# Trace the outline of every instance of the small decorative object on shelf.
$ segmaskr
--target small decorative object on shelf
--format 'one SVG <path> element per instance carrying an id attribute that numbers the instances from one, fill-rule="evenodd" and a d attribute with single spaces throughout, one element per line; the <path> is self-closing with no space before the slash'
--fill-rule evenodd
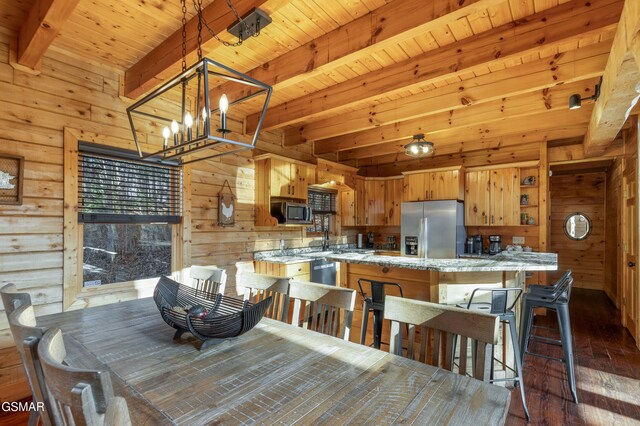
<path id="1" fill-rule="evenodd" d="M 161 277 L 154 291 L 153 297 L 163 319 L 167 324 L 176 329 L 174 339 L 179 339 L 186 331 L 202 341 L 201 350 L 229 338 L 236 337 L 252 329 L 262 318 L 272 303 L 272 297 L 268 297 L 256 304 L 217 294 L 208 293 L 179 283 L 166 277 Z"/>
<path id="2" fill-rule="evenodd" d="M 535 219 L 533 217 L 529 217 L 528 221 L 527 222 L 528 225 L 535 225 Z"/>
<path id="3" fill-rule="evenodd" d="M 520 197 L 520 205 L 523 206 L 527 206 L 529 203 L 529 195 L 527 194 L 522 194 Z"/>
<path id="4" fill-rule="evenodd" d="M 521 214 L 521 225 L 525 225 L 528 224 L 529 218 L 529 217 L 528 213 L 524 212 L 522 213 Z"/>
<path id="5" fill-rule="evenodd" d="M 535 185 L 536 181 L 536 177 L 534 176 L 528 176 L 523 179 L 521 184 L 527 186 L 531 186 Z"/>

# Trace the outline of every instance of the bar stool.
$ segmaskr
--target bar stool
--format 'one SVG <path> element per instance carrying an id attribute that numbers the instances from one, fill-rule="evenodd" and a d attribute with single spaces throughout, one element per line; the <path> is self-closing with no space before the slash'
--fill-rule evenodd
<path id="1" fill-rule="evenodd" d="M 526 402 L 523 377 L 522 360 L 516 330 L 516 319 L 513 309 L 522 293 L 522 289 L 518 288 L 475 288 L 472 293 L 468 303 L 463 303 L 456 305 L 461 308 L 489 313 L 498 316 L 502 323 L 508 324 L 510 332 L 510 336 L 514 352 L 515 364 L 515 370 L 503 364 L 507 368 L 515 373 L 515 377 L 495 379 L 493 376 L 493 362 L 492 362 L 490 382 L 492 383 L 496 382 L 513 381 L 518 385 L 520 389 L 523 407 L 527 421 L 531 420 Z M 474 302 L 475 294 L 481 292 L 491 292 L 491 302 Z M 508 303 L 510 293 L 516 293 L 511 304 Z M 473 353 L 475 357 L 475 351 Z"/>
<path id="2" fill-rule="evenodd" d="M 365 344 L 369 313 L 373 311 L 373 317 L 374 339 L 373 348 L 380 349 L 382 330 L 382 322 L 384 309 L 385 291 L 385 286 L 392 286 L 398 288 L 401 297 L 404 298 L 402 288 L 399 284 L 390 282 L 383 282 L 360 278 L 358 284 L 363 299 L 362 324 L 360 344 Z M 370 298 L 363 289 L 362 283 L 369 283 L 371 291 Z"/>
<path id="3" fill-rule="evenodd" d="M 554 291 L 537 291 L 533 290 L 526 293 L 523 298 L 521 323 L 523 328 L 520 338 L 520 345 L 523 361 L 526 354 L 563 362 L 566 368 L 570 389 L 575 403 L 578 403 L 575 379 L 573 353 L 573 345 L 569 309 L 569 303 L 573 279 L 570 270 L 553 286 Z M 559 326 L 560 340 L 537 336 L 531 333 L 535 308 L 545 308 L 556 311 Z M 537 340 L 543 343 L 562 346 L 563 358 L 556 358 L 529 351 L 528 346 L 531 339 Z"/>

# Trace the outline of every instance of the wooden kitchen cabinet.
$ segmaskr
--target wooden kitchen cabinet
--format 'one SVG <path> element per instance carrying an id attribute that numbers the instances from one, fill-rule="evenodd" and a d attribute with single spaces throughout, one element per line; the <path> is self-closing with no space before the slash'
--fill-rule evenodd
<path id="1" fill-rule="evenodd" d="M 520 192 L 519 169 L 512 167 L 511 168 L 467 170 L 465 174 L 465 226 L 515 226 L 520 225 Z"/>
<path id="2" fill-rule="evenodd" d="M 403 173 L 404 177 L 403 198 L 404 201 L 458 200 L 464 200 L 464 180 L 463 176 L 464 172 L 462 167 L 450 167 L 452 168 L 439 169 L 427 171 L 409 172 Z"/>
<path id="3" fill-rule="evenodd" d="M 366 221 L 366 206 L 365 183 L 365 179 L 361 177 L 356 177 L 355 183 L 356 211 L 356 226 L 364 226 Z"/>
<path id="4" fill-rule="evenodd" d="M 350 190 L 346 191 L 340 191 L 340 202 L 341 226 L 357 226 L 356 209 L 356 190 Z"/>
<path id="5" fill-rule="evenodd" d="M 381 226 L 385 225 L 385 179 L 374 178 L 376 179 L 365 179 L 365 225 L 370 226 Z"/>
<path id="6" fill-rule="evenodd" d="M 404 184 L 402 176 L 385 180 L 385 224 L 388 226 L 401 226 L 401 204 L 403 200 L 403 188 Z"/>
<path id="7" fill-rule="evenodd" d="M 265 154 L 254 158 L 256 179 L 255 194 L 255 225 L 260 226 L 274 226 L 278 224 L 276 219 L 270 215 L 271 198 L 282 198 L 298 200 L 306 203 L 308 198 L 308 185 L 315 183 L 315 165 L 306 163 L 272 154 Z"/>

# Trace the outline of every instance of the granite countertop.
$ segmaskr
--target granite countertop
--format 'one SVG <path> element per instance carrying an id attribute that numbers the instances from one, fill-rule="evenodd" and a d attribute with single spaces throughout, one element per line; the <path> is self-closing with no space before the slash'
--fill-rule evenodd
<path id="1" fill-rule="evenodd" d="M 306 262 L 319 258 L 323 258 L 342 262 L 422 270 L 430 270 L 442 272 L 480 272 L 503 271 L 552 271 L 557 270 L 557 254 L 553 253 L 523 252 L 504 252 L 489 257 L 449 259 L 421 259 L 412 257 L 376 255 L 372 250 L 349 250 L 345 252 L 319 251 L 315 249 L 296 249 L 287 251 L 281 256 L 280 251 L 255 253 L 254 260 L 288 264 Z"/>

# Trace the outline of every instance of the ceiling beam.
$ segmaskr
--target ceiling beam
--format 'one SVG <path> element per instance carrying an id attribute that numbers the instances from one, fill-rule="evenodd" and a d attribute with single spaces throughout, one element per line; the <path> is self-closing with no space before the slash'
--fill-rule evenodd
<path id="1" fill-rule="evenodd" d="M 424 34 L 436 28 L 442 28 L 451 23 L 505 1 L 503 0 L 453 0 L 425 2 L 410 0 L 394 0 L 344 25 L 263 64 L 247 72 L 249 76 L 272 86 L 276 90 L 284 88 L 321 74 L 340 66 L 387 48 L 395 48 L 398 43 L 414 38 L 418 34 Z M 224 92 L 232 99 L 236 99 L 248 94 L 243 92 L 231 93 L 224 86 L 214 89 L 214 98 Z"/>
<path id="2" fill-rule="evenodd" d="M 433 136 L 440 132 L 455 130 L 463 131 L 467 128 L 482 126 L 488 123 L 499 121 L 506 127 L 512 128 L 510 121 L 516 118 L 531 116 L 554 111 L 567 111 L 567 99 L 574 93 L 579 93 L 584 96 L 589 94 L 598 78 L 593 78 L 585 81 L 561 85 L 511 97 L 504 98 L 454 111 L 447 111 L 431 115 L 420 121 L 421 128 L 416 128 L 412 120 L 408 120 L 409 126 L 403 133 L 413 131 L 413 133 L 428 132 L 426 139 L 431 140 Z M 373 151 L 369 145 L 339 152 L 338 159 L 344 161 L 371 157 L 373 152 L 380 154 L 384 153 L 388 149 L 392 152 L 396 152 L 398 145 L 403 146 L 409 142 L 409 136 L 396 143 L 392 142 L 378 143 Z M 318 141 L 314 145 L 318 147 L 325 141 Z"/>
<path id="3" fill-rule="evenodd" d="M 372 100 L 388 94 L 457 76 L 479 66 L 490 66 L 531 53 L 538 52 L 543 47 L 555 47 L 615 28 L 622 8 L 622 0 L 594 0 L 586 3 L 569 2 L 437 49 L 384 68 L 270 108 L 263 124 L 263 129 L 276 128 L 300 122 L 338 114 L 344 108 L 356 103 Z M 247 116 L 247 131 L 251 132 L 256 127 L 259 117 L 258 113 Z"/>
<path id="4" fill-rule="evenodd" d="M 596 156 L 602 153 L 612 142 L 624 124 L 640 96 L 640 0 L 626 0 L 603 77 L 600 95 L 595 106 L 584 141 L 585 151 L 589 156 Z"/>
<path id="5" fill-rule="evenodd" d="M 80 0 L 37 0 L 31 8 L 27 17 L 20 29 L 18 37 L 17 53 L 16 62 L 21 65 L 30 68 L 36 68 L 49 47 L 56 37 L 65 21 L 68 19 Z"/>
<path id="6" fill-rule="evenodd" d="M 124 95 L 130 98 L 136 98 L 157 86 L 180 71 L 182 58 L 182 26 L 125 72 L 124 83 Z M 202 10 L 203 19 L 211 28 L 216 35 L 225 32 L 227 28 L 237 20 L 236 16 L 224 1 L 215 1 Z M 268 8 L 270 14 L 291 0 L 235 0 L 233 4 L 239 15 L 243 16 L 255 7 Z M 194 16 L 186 24 L 186 47 L 188 66 L 194 56 L 197 48 L 198 17 Z M 202 40 L 203 44 L 213 39 L 207 28 L 202 29 Z M 191 7 L 191 1 L 187 0 L 187 4 Z"/>
<path id="7" fill-rule="evenodd" d="M 333 118 L 311 123 L 301 129 L 302 137 L 315 136 L 308 139 L 316 139 L 316 154 L 320 154 L 363 146 L 368 146 L 409 137 L 416 133 L 430 133 L 438 129 L 432 127 L 431 114 L 448 113 L 450 121 L 469 107 L 551 87 L 596 77 L 600 75 L 606 63 L 610 43 L 605 42 L 562 54 L 552 59 L 547 58 L 472 78 L 461 82 L 374 106 L 371 110 L 356 110 Z M 323 137 L 335 134 L 341 135 L 325 139 Z"/>
<path id="8" fill-rule="evenodd" d="M 429 136 L 429 140 L 434 142 L 436 156 L 456 152 L 462 154 L 474 149 L 484 141 L 494 141 L 503 138 L 509 138 L 509 144 L 518 144 L 531 140 L 531 133 L 552 135 L 554 139 L 573 137 L 584 135 L 591 111 L 591 106 L 585 106 L 581 111 L 557 110 L 482 124 L 446 130 Z M 361 157 L 355 161 L 358 167 L 365 165 L 377 165 L 399 161 L 410 158 L 404 154 L 404 146 L 410 141 L 406 140 L 393 142 L 367 150 L 369 154 L 367 158 Z M 352 151 L 345 151 L 339 155 L 347 157 L 352 155 Z M 340 157 L 341 162 L 346 161 Z"/>

